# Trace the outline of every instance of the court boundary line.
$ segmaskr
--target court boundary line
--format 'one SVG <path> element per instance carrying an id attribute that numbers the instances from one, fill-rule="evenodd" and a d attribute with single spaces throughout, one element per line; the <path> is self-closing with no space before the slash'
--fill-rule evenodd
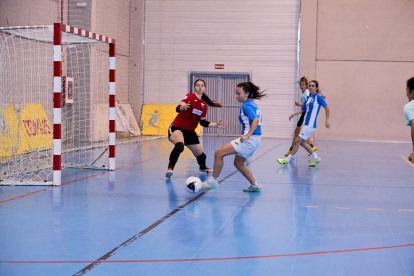
<path id="1" fill-rule="evenodd" d="M 96 266 L 109 258 L 115 254 L 121 249 L 124 248 L 132 243 L 136 240 L 155 228 L 169 218 L 187 206 L 200 198 L 212 189 L 206 189 L 190 200 L 176 208 L 137 234 L 133 236 L 110 251 L 99 258 L 95 261 L 91 262 L 85 262 L 90 264 L 73 275 L 76 276 L 84 275 L 85 274 L 96 267 Z M 247 165 L 252 163 L 266 155 L 276 148 L 282 144 L 278 144 L 258 157 L 251 161 Z M 239 172 L 237 169 L 226 176 L 218 182 L 219 185 L 224 181 L 238 172 Z"/>
<path id="2" fill-rule="evenodd" d="M 285 254 L 271 255 L 253 256 L 235 257 L 211 258 L 189 259 L 181 259 L 159 260 L 127 260 L 109 261 L 105 260 L 89 261 L 0 261 L 0 264 L 80 264 L 84 263 L 105 264 L 109 264 L 113 263 L 117 264 L 128 263 L 166 263 L 189 262 L 214 261 L 243 260 L 250 259 L 282 258 L 280 257 L 298 257 L 318 255 L 335 254 L 344 253 L 361 252 L 368 251 L 383 250 L 403 248 L 414 247 L 414 244 L 406 244 L 404 245 L 399 245 L 380 247 L 369 248 L 351 249 L 340 250 L 326 251 L 317 252 L 299 253 Z"/>

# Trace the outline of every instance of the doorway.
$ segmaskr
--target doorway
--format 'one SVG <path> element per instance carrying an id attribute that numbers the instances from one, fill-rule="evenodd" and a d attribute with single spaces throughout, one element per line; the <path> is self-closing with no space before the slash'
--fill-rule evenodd
<path id="1" fill-rule="evenodd" d="M 212 128 L 203 128 L 203 136 L 239 136 L 241 133 L 241 125 L 238 118 L 241 104 L 235 99 L 235 88 L 238 83 L 251 81 L 251 73 L 215 73 L 191 72 L 189 76 L 189 93 L 193 93 L 194 81 L 198 79 L 204 80 L 206 84 L 206 93 L 210 99 L 214 100 L 222 104 L 223 108 L 208 107 L 207 120 L 213 122 L 217 122 L 221 120 L 224 120 L 228 122 L 228 127 L 224 129 Z"/>

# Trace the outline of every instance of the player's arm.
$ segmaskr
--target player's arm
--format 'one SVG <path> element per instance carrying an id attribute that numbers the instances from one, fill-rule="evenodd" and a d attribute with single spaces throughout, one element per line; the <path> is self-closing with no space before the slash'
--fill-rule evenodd
<path id="1" fill-rule="evenodd" d="M 411 134 L 412 144 L 413 148 L 411 153 L 409 155 L 409 159 L 413 164 L 414 162 L 414 120 L 413 118 L 410 122 L 411 128 Z"/>
<path id="2" fill-rule="evenodd" d="M 330 128 L 329 118 L 330 112 L 330 110 L 328 106 L 325 106 L 326 120 L 326 128 Z"/>
<path id="3" fill-rule="evenodd" d="M 303 114 L 301 113 L 305 112 L 302 108 L 304 107 L 300 108 L 302 109 L 298 109 L 296 112 L 292 113 L 289 117 L 289 121 L 290 120 L 296 115 Z"/>
<path id="4" fill-rule="evenodd" d="M 301 102 L 295 101 L 295 105 L 299 107 L 302 107 L 303 105 Z"/>
<path id="5" fill-rule="evenodd" d="M 204 127 L 209 127 L 226 128 L 227 126 L 227 122 L 225 121 L 220 120 L 220 121 L 216 123 L 207 121 L 205 117 L 201 117 L 203 118 L 200 118 L 200 125 Z"/>
<path id="6" fill-rule="evenodd" d="M 187 102 L 182 101 L 176 108 L 176 112 L 179 113 L 190 108 L 190 102 L 191 101 Z"/>
<path id="7" fill-rule="evenodd" d="M 240 139 L 241 143 L 242 142 L 246 140 L 250 139 L 250 138 L 256 129 L 259 124 L 260 120 L 257 117 L 253 119 L 251 124 L 249 132 L 245 135 L 242 135 Z"/>

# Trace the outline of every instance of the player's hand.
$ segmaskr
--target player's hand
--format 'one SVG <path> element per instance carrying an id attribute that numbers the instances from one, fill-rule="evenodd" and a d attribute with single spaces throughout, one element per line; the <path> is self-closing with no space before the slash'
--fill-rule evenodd
<path id="1" fill-rule="evenodd" d="M 191 104 L 191 102 L 186 103 L 180 105 L 183 107 L 183 111 L 189 109 Z"/>
<path id="2" fill-rule="evenodd" d="M 410 153 L 410 154 L 408 158 L 410 162 L 414 163 L 414 152 Z"/>
<path id="3" fill-rule="evenodd" d="M 326 128 L 330 129 L 328 128 L 330 128 L 330 124 L 327 120 L 326 123 Z"/>
<path id="4" fill-rule="evenodd" d="M 291 121 L 294 116 L 294 114 L 291 114 L 289 117 L 289 121 Z"/>
<path id="5" fill-rule="evenodd" d="M 217 128 L 227 128 L 228 124 L 227 125 L 227 121 L 224 121 L 220 120 L 216 125 Z"/>
<path id="6" fill-rule="evenodd" d="M 243 141 L 251 139 L 250 138 L 250 137 L 246 135 L 242 135 L 240 138 L 241 143 L 243 143 Z"/>

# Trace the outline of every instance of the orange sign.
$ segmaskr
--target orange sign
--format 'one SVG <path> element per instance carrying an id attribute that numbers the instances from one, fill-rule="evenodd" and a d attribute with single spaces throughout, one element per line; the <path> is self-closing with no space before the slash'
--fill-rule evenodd
<path id="1" fill-rule="evenodd" d="M 215 69 L 224 69 L 224 64 L 215 64 Z"/>

